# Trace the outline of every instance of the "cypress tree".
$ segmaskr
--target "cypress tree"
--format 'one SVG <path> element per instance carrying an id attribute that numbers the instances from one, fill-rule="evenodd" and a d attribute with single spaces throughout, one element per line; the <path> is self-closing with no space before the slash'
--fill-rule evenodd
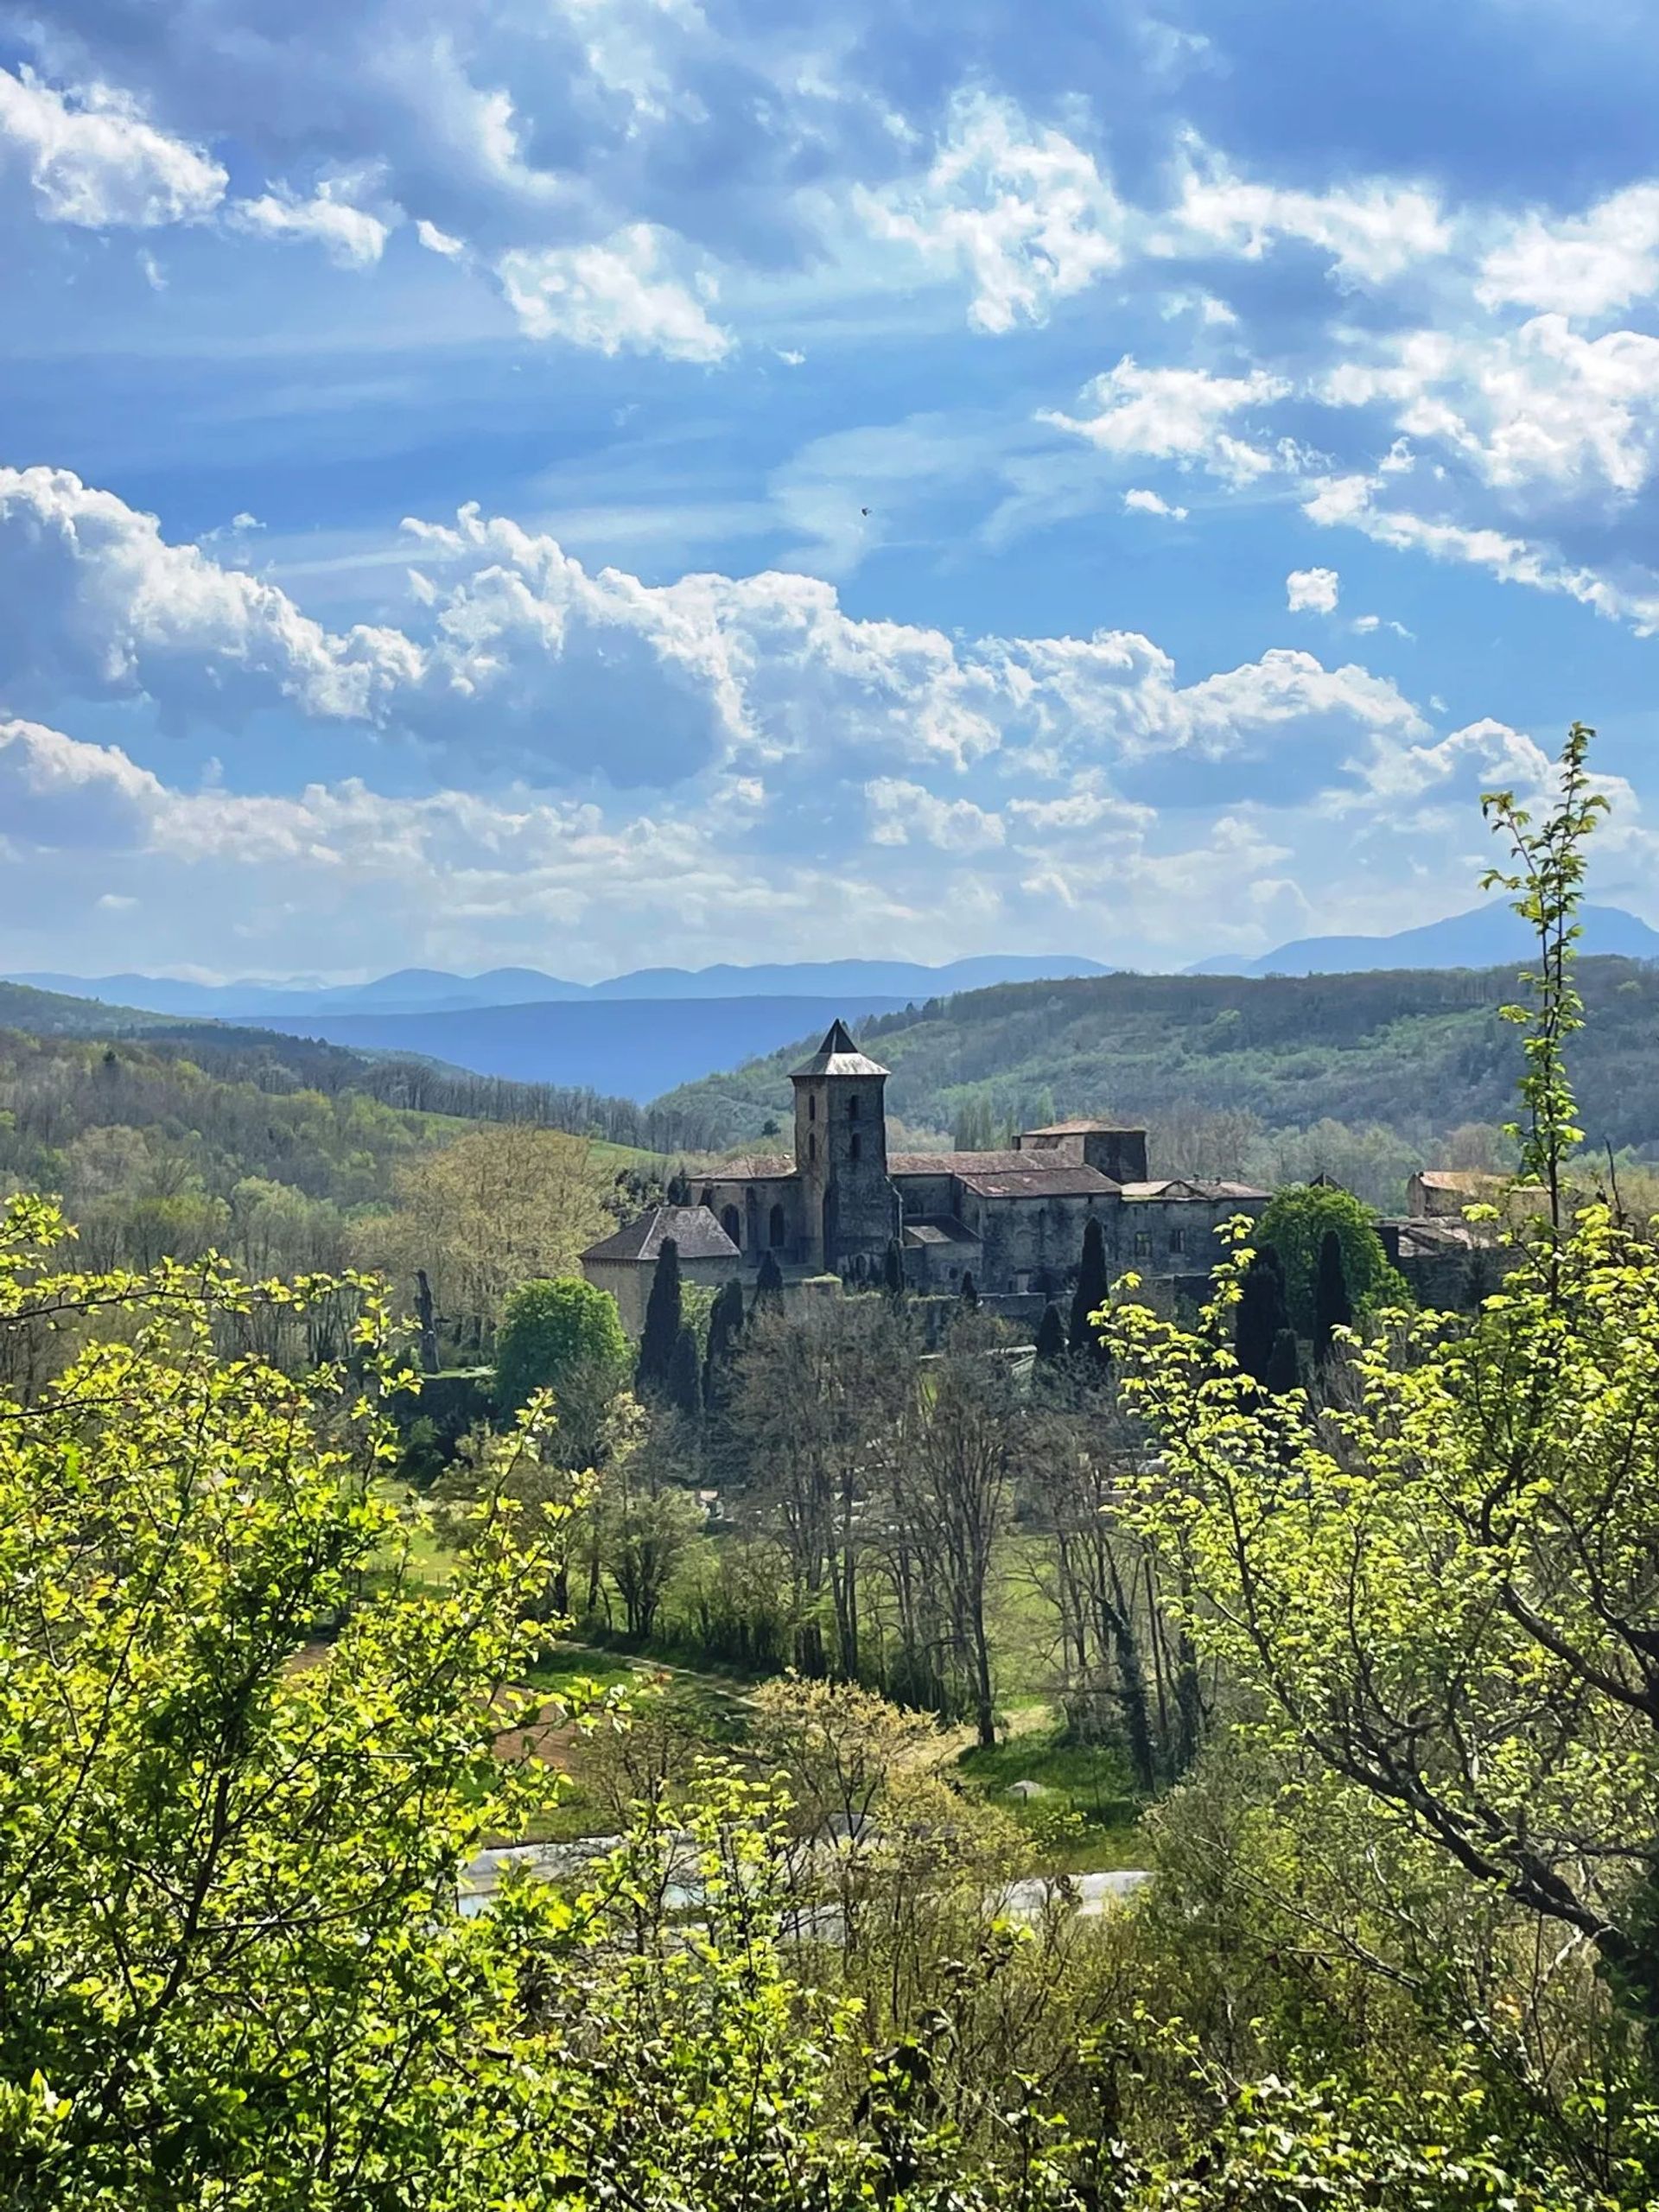
<path id="1" fill-rule="evenodd" d="M 1287 1326 L 1279 1330 L 1275 1336 L 1262 1382 L 1264 1389 L 1270 1395 L 1279 1395 L 1299 1386 L 1301 1379 L 1298 1342 L 1294 1332 Z"/>
<path id="2" fill-rule="evenodd" d="M 976 1311 L 980 1303 L 976 1285 L 971 1271 L 964 1271 L 960 1286 L 960 1300 L 963 1310 L 969 1312 Z"/>
<path id="3" fill-rule="evenodd" d="M 1035 1354 L 1038 1363 L 1046 1367 L 1055 1366 L 1062 1360 L 1066 1350 L 1066 1331 L 1058 1306 L 1052 1300 L 1045 1307 L 1037 1332 Z"/>
<path id="4" fill-rule="evenodd" d="M 663 1238 L 652 1281 L 635 1370 L 635 1389 L 643 1399 L 666 1395 L 682 1326 L 682 1292 L 677 1241 L 671 1236 Z"/>
<path id="5" fill-rule="evenodd" d="M 782 1312 L 784 1305 L 784 1283 L 780 1268 L 773 1253 L 769 1249 L 764 1254 L 757 1273 L 751 1312 L 757 1314 L 763 1312 Z"/>
<path id="6" fill-rule="evenodd" d="M 702 1380 L 702 1402 L 709 1412 L 722 1410 L 730 1395 L 730 1363 L 742 1332 L 746 1316 L 741 1284 L 734 1278 L 724 1284 L 717 1294 L 711 1309 Z"/>
<path id="7" fill-rule="evenodd" d="M 689 1324 L 683 1324 L 678 1331 L 671 1362 L 664 1395 L 667 1402 L 676 1412 L 689 1419 L 696 1420 L 701 1408 L 701 1365 L 695 1329 Z"/>
<path id="8" fill-rule="evenodd" d="M 1085 1224 L 1077 1281 L 1071 1302 L 1068 1344 L 1071 1351 L 1086 1353 L 1094 1363 L 1103 1367 L 1106 1358 L 1105 1349 L 1089 1317 L 1107 1303 L 1109 1288 L 1101 1224 L 1097 1217 L 1090 1217 Z"/>
<path id="9" fill-rule="evenodd" d="M 1346 1280 L 1340 1238 L 1334 1229 L 1325 1230 L 1320 1243 L 1315 1287 L 1313 1348 L 1315 1360 L 1322 1363 L 1332 1357 L 1334 1347 L 1334 1331 L 1351 1325 L 1354 1313 Z"/>
<path id="10" fill-rule="evenodd" d="M 688 1179 L 683 1169 L 677 1169 L 670 1179 L 666 1187 L 665 1202 L 671 1205 L 679 1206 L 689 1205 L 691 1202 L 690 1188 Z"/>
<path id="11" fill-rule="evenodd" d="M 1246 1272 L 1235 1318 L 1235 1351 L 1241 1371 L 1264 1387 L 1278 1337 L 1288 1326 L 1283 1280 L 1277 1257 L 1270 1247 L 1264 1247 L 1255 1254 Z"/>
<path id="12" fill-rule="evenodd" d="M 883 1275 L 885 1291 L 895 1304 L 902 1301 L 906 1294 L 906 1286 L 903 1246 L 899 1237 L 894 1236 L 889 1239 L 886 1250 Z"/>

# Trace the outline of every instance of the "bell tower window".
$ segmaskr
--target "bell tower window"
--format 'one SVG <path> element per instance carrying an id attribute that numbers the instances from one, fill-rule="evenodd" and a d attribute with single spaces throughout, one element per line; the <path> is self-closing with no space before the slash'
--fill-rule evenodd
<path id="1" fill-rule="evenodd" d="M 817 1116 L 817 1099 L 815 1095 L 810 1095 L 808 1101 L 808 1117 L 810 1122 L 816 1122 Z"/>
<path id="2" fill-rule="evenodd" d="M 861 1100 L 855 1092 L 849 1099 L 848 1117 L 849 1121 L 855 1122 L 860 1118 Z"/>
<path id="3" fill-rule="evenodd" d="M 850 1140 L 850 1159 L 856 1162 L 861 1155 L 861 1139 L 858 1134 L 854 1134 Z"/>

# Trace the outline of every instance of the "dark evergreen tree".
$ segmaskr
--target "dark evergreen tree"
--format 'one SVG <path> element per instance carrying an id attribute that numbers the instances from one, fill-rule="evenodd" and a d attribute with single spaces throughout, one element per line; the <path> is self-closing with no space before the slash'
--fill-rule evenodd
<path id="1" fill-rule="evenodd" d="M 742 1287 L 735 1278 L 721 1287 L 711 1308 L 702 1381 L 703 1405 L 711 1414 L 723 1411 L 729 1399 L 731 1389 L 731 1363 L 746 1320 Z"/>
<path id="2" fill-rule="evenodd" d="M 1277 1331 L 1262 1385 L 1269 1395 L 1279 1395 L 1299 1386 L 1301 1379 L 1299 1345 L 1294 1332 L 1287 1326 Z"/>
<path id="3" fill-rule="evenodd" d="M 667 1204 L 677 1206 L 689 1205 L 691 1202 L 690 1186 L 684 1171 L 677 1168 L 667 1184 L 665 1197 Z"/>
<path id="4" fill-rule="evenodd" d="M 1246 1272 L 1235 1315 L 1235 1351 L 1242 1372 L 1264 1386 L 1278 1336 L 1287 1325 L 1284 1284 L 1277 1256 L 1268 1246 L 1255 1252 Z"/>
<path id="5" fill-rule="evenodd" d="M 767 1312 L 782 1312 L 784 1306 L 784 1283 L 780 1268 L 773 1253 L 770 1249 L 764 1254 L 757 1273 L 751 1311 L 754 1313 Z"/>
<path id="6" fill-rule="evenodd" d="M 1058 1304 L 1051 1300 L 1045 1307 L 1036 1335 L 1035 1354 L 1037 1362 L 1044 1367 L 1055 1367 L 1064 1357 L 1067 1346 L 1065 1325 Z"/>
<path id="7" fill-rule="evenodd" d="M 696 1332 L 690 1324 L 683 1324 L 678 1332 L 671 1358 L 664 1395 L 667 1404 L 683 1417 L 694 1421 L 700 1414 L 702 1401 L 700 1358 Z"/>
<path id="8" fill-rule="evenodd" d="M 1068 1347 L 1075 1353 L 1081 1353 L 1102 1368 L 1106 1363 L 1106 1351 L 1096 1329 L 1090 1324 L 1090 1316 L 1107 1304 L 1109 1287 L 1101 1223 L 1092 1216 L 1085 1225 L 1077 1281 L 1071 1302 Z"/>
<path id="9" fill-rule="evenodd" d="M 906 1294 L 906 1286 L 903 1244 L 899 1238 L 895 1236 L 889 1239 L 885 1255 L 883 1276 L 884 1287 L 887 1294 L 895 1303 L 902 1301 Z"/>
<path id="10" fill-rule="evenodd" d="M 972 1271 L 964 1271 L 960 1286 L 960 1301 L 964 1311 L 971 1312 L 978 1310 L 979 1298 L 976 1281 Z"/>
<path id="11" fill-rule="evenodd" d="M 652 1280 L 635 1370 L 636 1392 L 642 1399 L 662 1398 L 667 1392 L 682 1325 L 682 1290 L 677 1241 L 671 1236 L 663 1238 Z"/>
<path id="12" fill-rule="evenodd" d="M 1313 1345 L 1314 1359 L 1322 1363 L 1332 1354 L 1334 1331 L 1351 1325 L 1354 1313 L 1348 1287 L 1340 1239 L 1334 1229 L 1326 1230 L 1320 1243 L 1315 1288 Z"/>

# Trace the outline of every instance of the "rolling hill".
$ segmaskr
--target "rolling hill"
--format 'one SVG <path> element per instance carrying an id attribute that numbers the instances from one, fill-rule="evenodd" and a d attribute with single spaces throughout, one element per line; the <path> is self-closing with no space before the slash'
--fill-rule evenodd
<path id="1" fill-rule="evenodd" d="M 1261 978 L 1116 976 L 989 988 L 864 1024 L 859 1040 L 891 1069 L 889 1109 L 912 1128 L 950 1130 L 966 1106 L 980 1103 L 1017 1128 L 1058 1116 L 1098 1114 L 1155 1121 L 1176 1109 L 1247 1110 L 1272 1128 L 1305 1128 L 1325 1116 L 1427 1136 L 1468 1121 L 1503 1122 L 1512 1113 L 1521 1057 L 1516 1032 L 1497 1012 L 1517 991 L 1512 969 Z M 1583 1116 L 1593 1140 L 1659 1147 L 1659 966 L 1605 958 L 1585 961 L 1580 976 L 1589 1018 L 1573 1054 Z M 806 1038 L 784 1051 L 678 1090 L 655 1102 L 659 1122 L 686 1142 L 746 1141 L 760 1135 L 767 1118 L 788 1122 L 787 1070 Z"/>

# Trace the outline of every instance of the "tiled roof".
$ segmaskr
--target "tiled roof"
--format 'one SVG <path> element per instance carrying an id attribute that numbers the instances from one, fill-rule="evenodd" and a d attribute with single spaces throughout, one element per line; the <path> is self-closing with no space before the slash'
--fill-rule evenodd
<path id="1" fill-rule="evenodd" d="M 907 1221 L 905 1225 L 904 1240 L 908 1246 L 977 1245 L 980 1241 L 960 1222 L 950 1217 L 925 1217 Z"/>
<path id="2" fill-rule="evenodd" d="M 1077 1164 L 1033 1168 L 1027 1166 L 1021 1171 L 960 1172 L 957 1177 L 965 1189 L 982 1198 L 1033 1200 L 1066 1196 L 1110 1196 L 1121 1187 L 1096 1169 Z"/>
<path id="3" fill-rule="evenodd" d="M 1501 1179 L 1497 1174 L 1485 1171 L 1467 1170 L 1464 1171 L 1422 1171 L 1417 1179 L 1423 1186 L 1433 1189 L 1466 1192 L 1491 1187 Z"/>
<path id="4" fill-rule="evenodd" d="M 1031 1155 L 1009 1149 L 984 1152 L 950 1152 L 890 1154 L 888 1164 L 890 1176 L 925 1175 L 956 1175 L 976 1172 L 1052 1172 Z"/>
<path id="5" fill-rule="evenodd" d="M 793 1177 L 797 1172 L 795 1161 L 787 1154 L 746 1156 L 725 1161 L 690 1179 L 695 1184 L 716 1184 L 781 1179 Z"/>
<path id="6" fill-rule="evenodd" d="M 1143 1125 L 1080 1118 L 1058 1122 L 1022 1133 L 1027 1137 L 1060 1137 L 1068 1135 L 1096 1134 L 1126 1134 L 1146 1135 Z"/>
<path id="7" fill-rule="evenodd" d="M 842 1021 L 835 1020 L 815 1056 L 791 1072 L 791 1079 L 818 1076 L 886 1076 L 889 1071 L 861 1051 Z"/>
<path id="8" fill-rule="evenodd" d="M 647 1211 L 582 1253 L 583 1261 L 655 1262 L 665 1240 L 675 1240 L 682 1261 L 740 1257 L 738 1249 L 707 1207 L 660 1205 Z"/>

